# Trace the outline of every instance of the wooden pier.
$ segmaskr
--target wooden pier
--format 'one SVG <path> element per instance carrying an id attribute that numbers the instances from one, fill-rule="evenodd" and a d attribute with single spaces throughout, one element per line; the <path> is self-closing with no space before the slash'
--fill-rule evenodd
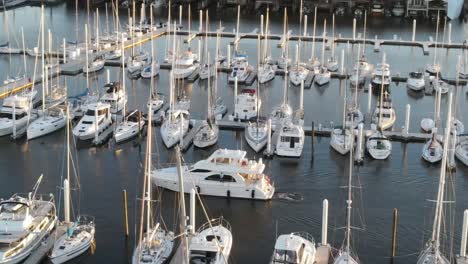
<path id="1" fill-rule="evenodd" d="M 204 121 L 202 120 L 191 120 L 192 127 L 188 133 L 184 136 L 183 141 L 181 147 L 181 149 L 184 153 L 192 144 L 195 136 L 202 127 L 204 123 Z"/>

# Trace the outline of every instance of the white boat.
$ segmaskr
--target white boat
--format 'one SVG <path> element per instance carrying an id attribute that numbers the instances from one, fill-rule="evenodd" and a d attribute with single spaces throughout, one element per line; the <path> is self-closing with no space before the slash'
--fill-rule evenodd
<path id="1" fill-rule="evenodd" d="M 434 89 L 436 92 L 440 92 L 442 94 L 447 94 L 452 88 L 452 86 L 445 82 L 439 79 L 437 79 L 433 81 L 433 85 Z"/>
<path id="2" fill-rule="evenodd" d="M 13 48 L 11 47 L 9 42 L 5 42 L 7 43 L 0 45 L 0 54 L 18 54 L 22 53 L 22 50 L 18 48 Z"/>
<path id="3" fill-rule="evenodd" d="M 142 118 L 142 114 L 139 110 L 135 110 L 129 114 L 125 116 L 123 121 L 117 124 L 114 131 L 114 138 L 116 143 L 120 143 L 128 140 L 137 136 L 142 130 L 145 124 L 145 120 Z"/>
<path id="4" fill-rule="evenodd" d="M 325 69 L 326 67 L 330 72 L 334 72 L 338 71 L 339 65 L 338 66 L 338 62 L 334 57 L 330 57 L 327 61 L 325 65 Z"/>
<path id="5" fill-rule="evenodd" d="M 272 80 L 275 78 L 275 71 L 272 65 L 268 64 L 269 63 L 264 63 L 258 67 L 258 76 L 257 76 L 259 84 L 263 84 Z"/>
<path id="6" fill-rule="evenodd" d="M 275 146 L 275 154 L 279 156 L 290 157 L 300 157 L 302 153 L 305 137 L 304 131 L 302 126 L 294 124 L 291 120 L 287 120 L 281 125 L 280 129 Z"/>
<path id="7" fill-rule="evenodd" d="M 115 49 L 105 53 L 104 54 L 103 56 L 104 60 L 116 60 L 121 58 L 122 54 L 121 49 L 117 48 Z"/>
<path id="8" fill-rule="evenodd" d="M 270 180 L 264 173 L 265 166 L 262 161 L 249 160 L 245 158 L 247 152 L 239 150 L 218 149 L 205 160 L 201 160 L 190 166 L 183 166 L 182 171 L 184 175 L 183 183 L 184 187 L 184 192 L 188 193 L 190 189 L 196 186 L 197 192 L 201 195 L 264 200 L 270 200 L 274 193 L 275 189 Z M 157 169 L 152 172 L 152 178 L 155 185 L 161 187 L 174 191 L 179 191 L 179 182 L 177 174 L 176 167 Z"/>
<path id="9" fill-rule="evenodd" d="M 384 16 L 384 8 L 383 3 L 376 1 L 372 3 L 370 7 L 370 14 L 374 16 Z"/>
<path id="10" fill-rule="evenodd" d="M 333 149 L 342 155 L 344 155 L 348 153 L 353 146 L 352 145 L 353 140 L 352 139 L 353 135 L 348 128 L 344 130 L 338 128 L 333 130 L 331 134 L 330 145 Z"/>
<path id="11" fill-rule="evenodd" d="M 229 82 L 235 82 L 237 76 L 237 81 L 240 83 L 245 82 L 250 74 L 250 67 L 247 59 L 247 55 L 239 53 L 236 52 L 234 57 L 231 63 L 231 67 L 232 71 L 229 76 L 228 78 Z"/>
<path id="12" fill-rule="evenodd" d="M 440 76 L 441 67 L 440 64 L 436 63 L 432 63 L 434 64 L 428 64 L 425 69 L 429 74 L 434 76 L 438 75 Z"/>
<path id="13" fill-rule="evenodd" d="M 384 62 L 385 63 L 381 63 L 377 64 L 377 66 L 374 70 L 372 78 L 372 84 L 379 88 L 383 85 L 384 87 L 389 85 L 391 80 L 390 72 L 390 68 L 389 64 Z"/>
<path id="14" fill-rule="evenodd" d="M 241 93 L 236 96 L 235 108 L 233 114 L 235 119 L 245 120 L 243 121 L 249 120 L 257 115 L 257 109 L 260 109 L 262 103 L 261 99 L 256 96 L 256 91 L 253 89 L 243 89 Z"/>
<path id="15" fill-rule="evenodd" d="M 289 70 L 289 77 L 293 85 L 298 86 L 300 85 L 303 80 L 304 82 L 306 78 L 309 73 L 309 70 L 305 67 L 301 65 L 293 65 L 295 66 L 291 66 Z"/>
<path id="16" fill-rule="evenodd" d="M 72 116 L 77 117 L 82 117 L 87 111 L 90 105 L 93 104 L 97 103 L 99 101 L 99 97 L 95 94 L 90 94 L 87 90 L 86 95 L 80 96 L 72 100 L 73 104 L 72 112 Z"/>
<path id="17" fill-rule="evenodd" d="M 249 146 L 256 152 L 258 152 L 265 147 L 267 143 L 269 130 L 267 122 L 266 121 L 259 118 L 256 118 L 258 119 L 252 122 L 249 122 L 245 129 L 245 138 Z"/>
<path id="18" fill-rule="evenodd" d="M 400 17 L 404 15 L 405 13 L 405 6 L 400 2 L 398 2 L 393 6 L 392 11 L 393 16 L 398 17 Z"/>
<path id="19" fill-rule="evenodd" d="M 280 235 L 277 239 L 275 243 L 274 250 L 270 263 L 271 264 L 297 263 L 304 264 L 312 264 L 316 263 L 316 249 L 315 242 L 313 238 L 310 234 L 302 232 L 298 232 L 296 233 L 286 234 Z"/>
<path id="20" fill-rule="evenodd" d="M 206 64 L 204 64 L 200 66 L 199 76 L 201 80 L 205 80 L 209 77 L 211 78 L 215 76 L 215 68 L 210 65 Z"/>
<path id="21" fill-rule="evenodd" d="M 149 78 L 158 76 L 160 71 L 160 65 L 157 61 L 153 60 L 151 64 L 144 67 L 140 74 L 142 78 L 144 78 L 149 79 Z"/>
<path id="22" fill-rule="evenodd" d="M 157 115 L 158 111 L 163 107 L 165 98 L 162 95 L 152 92 L 150 101 L 147 104 L 148 109 L 151 104 L 151 112 L 152 110 L 151 120 L 147 120 L 150 122 L 155 121 L 159 118 Z"/>
<path id="23" fill-rule="evenodd" d="M 110 113 L 115 114 L 120 112 L 124 107 L 127 102 L 127 95 L 125 91 L 125 90 L 121 84 L 121 82 L 112 82 L 105 85 L 103 86 L 106 90 L 104 94 L 100 97 L 100 102 L 111 105 L 110 106 Z"/>
<path id="24" fill-rule="evenodd" d="M 281 127 L 282 123 L 288 120 L 292 119 L 293 111 L 290 105 L 285 102 L 281 104 L 281 105 L 274 108 L 273 109 L 270 115 L 270 117 L 272 124 L 272 130 L 275 131 L 277 127 Z"/>
<path id="25" fill-rule="evenodd" d="M 368 62 L 367 57 L 363 54 L 358 61 L 357 67 L 359 68 L 359 75 L 364 77 L 369 76 L 371 75 L 374 69 L 374 65 Z"/>
<path id="26" fill-rule="evenodd" d="M 464 134 L 464 125 L 459 119 L 455 118 L 453 118 L 452 121 L 452 126 L 455 131 L 455 132 L 457 135 L 461 135 Z"/>
<path id="27" fill-rule="evenodd" d="M 377 130 L 367 139 L 366 146 L 367 150 L 373 159 L 382 160 L 386 159 L 390 156 L 392 148 L 392 145 L 389 139 L 382 134 L 383 133 L 378 130 Z"/>
<path id="28" fill-rule="evenodd" d="M 97 57 L 91 62 L 83 67 L 83 72 L 86 73 L 91 73 L 100 71 L 104 68 L 105 62 L 105 60 L 101 57 Z"/>
<path id="29" fill-rule="evenodd" d="M 465 166 L 468 166 L 468 137 L 465 135 L 459 137 L 459 141 L 456 146 L 455 151 L 455 155 L 459 161 L 460 160 Z"/>
<path id="30" fill-rule="evenodd" d="M 33 250 L 41 246 L 42 240 L 50 235 L 55 226 L 57 219 L 55 206 L 53 197 L 37 195 L 36 193 L 42 179 L 41 176 L 30 193 L 24 195 L 20 194 L 15 194 L 10 198 L 5 200 L 1 199 L 0 206 L 0 263 L 5 264 L 13 264 L 20 263 L 30 255 Z"/>
<path id="31" fill-rule="evenodd" d="M 193 142 L 194 146 L 200 148 L 205 148 L 210 147 L 216 144 L 218 140 L 219 129 L 216 123 L 209 119 L 205 121 L 200 129 L 195 135 Z"/>
<path id="32" fill-rule="evenodd" d="M 187 133 L 189 128 L 189 115 L 188 111 L 182 110 L 168 110 L 165 117 L 160 129 L 161 133 L 161 136 L 166 147 L 170 148 L 180 142 Z"/>
<path id="33" fill-rule="evenodd" d="M 152 125 L 149 123 L 147 131 L 147 140 L 145 157 L 144 186 L 142 193 L 143 200 L 141 206 L 141 216 L 146 212 L 146 216 L 141 218 L 139 227 L 141 231 L 143 230 L 145 218 L 146 218 L 146 230 L 144 234 L 140 233 L 137 244 L 132 257 L 132 264 L 138 264 L 142 263 L 157 264 L 167 263 L 167 261 L 173 252 L 174 244 L 174 233 L 171 231 L 167 231 L 162 228 L 159 222 L 154 223 L 152 208 L 153 197 L 152 192 L 151 174 L 152 168 L 152 139 L 154 136 L 152 132 Z M 148 119 L 152 120 L 152 108 L 150 103 L 148 111 L 149 113 Z"/>
<path id="34" fill-rule="evenodd" d="M 428 141 L 427 141 L 423 147 L 422 154 L 422 158 L 428 162 L 430 163 L 434 163 L 438 162 L 442 160 L 443 152 L 443 148 L 441 143 L 437 138 L 437 134 L 433 132 L 432 138 Z"/>
<path id="35" fill-rule="evenodd" d="M 421 128 L 424 132 L 428 133 L 432 131 L 435 127 L 435 123 L 433 119 L 431 118 L 423 118 L 420 123 Z"/>
<path id="36" fill-rule="evenodd" d="M 180 79 L 184 79 L 190 76 L 197 69 L 198 65 L 197 63 L 196 65 L 197 55 L 194 53 L 189 49 L 189 50 L 185 52 L 180 56 L 176 58 L 174 67 L 173 72 L 174 78 Z"/>
<path id="37" fill-rule="evenodd" d="M 412 90 L 415 91 L 420 91 L 424 89 L 425 87 L 425 82 L 423 72 L 410 72 L 409 75 L 407 82 L 407 87 Z"/>
<path id="38" fill-rule="evenodd" d="M 215 102 L 213 106 L 212 107 L 213 115 L 216 117 L 221 116 L 221 117 L 225 115 L 227 112 L 227 107 L 224 103 L 221 97 L 218 97 Z"/>
<path id="39" fill-rule="evenodd" d="M 106 103 L 98 102 L 96 103 L 92 103 L 88 105 L 86 113 L 83 115 L 78 124 L 74 127 L 73 132 L 74 136 L 81 140 L 87 140 L 95 138 L 95 137 L 111 127 L 112 125 L 112 120 L 110 110 L 110 105 Z"/>
<path id="40" fill-rule="evenodd" d="M 135 75 L 140 73 L 145 66 L 151 64 L 152 60 L 152 59 L 149 53 L 144 51 L 140 51 L 140 52 L 136 54 L 129 58 L 128 57 L 126 68 L 127 66 L 127 70 L 130 75 Z"/>
<path id="41" fill-rule="evenodd" d="M 229 263 L 229 257 L 233 242 L 231 227 L 229 223 L 222 218 L 212 219 L 203 225 L 190 237 L 189 244 L 189 263 L 196 263 L 225 264 Z"/>
<path id="42" fill-rule="evenodd" d="M 57 85 L 53 85 L 48 93 L 45 97 L 45 104 L 46 108 L 49 108 L 57 106 L 65 102 L 67 98 L 67 87 L 61 86 Z"/>
<path id="43" fill-rule="evenodd" d="M 54 132 L 66 126 L 67 118 L 62 108 L 56 107 L 52 108 L 48 108 L 46 113 L 45 113 L 40 117 L 30 123 L 27 129 L 27 140 L 31 140 Z"/>
<path id="44" fill-rule="evenodd" d="M 38 117 L 37 114 L 31 112 L 32 108 L 32 96 L 35 97 L 35 91 L 30 95 L 15 95 L 8 97 L 4 99 L 2 107 L 0 109 L 0 136 L 4 136 L 8 135 L 13 134 L 26 128 L 29 123 L 33 121 Z"/>
<path id="45" fill-rule="evenodd" d="M 360 86 L 364 84 L 365 82 L 365 76 L 361 74 L 361 73 L 359 70 L 359 66 L 355 67 L 354 67 L 353 71 L 349 79 L 352 86 Z"/>
<path id="46" fill-rule="evenodd" d="M 388 92 L 383 93 L 383 99 L 379 100 L 373 113 L 372 118 L 373 123 L 377 125 L 379 129 L 384 130 L 390 129 L 394 124 L 396 120 L 396 113 L 394 108 L 392 104 L 392 101 Z"/>
<path id="47" fill-rule="evenodd" d="M 338 257 L 335 258 L 334 264 L 358 264 L 358 263 L 350 254 L 346 252 L 341 251 L 338 253 Z"/>
<path id="48" fill-rule="evenodd" d="M 316 84 L 320 86 L 324 85 L 330 82 L 331 76 L 331 72 L 329 72 L 327 68 L 322 67 L 319 73 L 315 75 L 314 81 L 315 83 Z"/>
<path id="49" fill-rule="evenodd" d="M 360 110 L 359 108 L 353 107 L 353 108 L 346 112 L 345 120 L 345 124 L 346 128 L 351 128 L 356 129 L 359 124 L 364 122 L 364 116 Z"/>
<path id="50" fill-rule="evenodd" d="M 310 59 L 309 60 L 306 65 L 306 68 L 309 70 L 314 72 L 314 73 L 319 71 L 322 65 L 319 59 L 315 57 L 314 57 Z"/>
<path id="51" fill-rule="evenodd" d="M 277 63 L 278 68 L 283 69 L 284 69 L 289 65 L 291 64 L 291 59 L 285 56 L 287 55 L 283 54 L 282 55 L 282 56 L 278 58 Z"/>

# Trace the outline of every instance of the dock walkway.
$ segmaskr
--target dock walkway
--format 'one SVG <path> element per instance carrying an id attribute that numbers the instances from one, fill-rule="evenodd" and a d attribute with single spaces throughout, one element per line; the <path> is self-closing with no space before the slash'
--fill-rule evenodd
<path id="1" fill-rule="evenodd" d="M 34 264 L 41 263 L 41 262 L 53 248 L 54 244 L 56 238 L 62 236 L 66 231 L 66 226 L 64 225 L 58 225 L 45 240 L 41 242 L 41 245 L 34 251 L 32 253 L 23 263 L 24 264 Z"/>

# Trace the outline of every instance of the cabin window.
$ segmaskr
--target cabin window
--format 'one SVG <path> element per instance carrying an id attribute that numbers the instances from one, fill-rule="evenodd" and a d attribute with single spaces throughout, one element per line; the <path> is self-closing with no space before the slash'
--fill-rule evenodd
<path id="1" fill-rule="evenodd" d="M 222 179 L 220 180 L 223 182 L 236 182 L 236 180 L 234 179 L 235 178 L 229 175 L 223 175 Z"/>
<path id="2" fill-rule="evenodd" d="M 200 169 L 193 169 L 195 170 L 191 170 L 191 172 L 196 173 L 205 173 L 212 172 L 210 170 Z"/>
<path id="3" fill-rule="evenodd" d="M 95 115 L 95 111 L 90 109 L 88 109 L 86 113 L 86 115 L 90 116 L 94 116 Z"/>
<path id="4" fill-rule="evenodd" d="M 273 261 L 273 263 L 297 263 L 297 256 L 295 251 L 289 250 L 280 250 L 276 249 L 274 254 Z"/>
<path id="5" fill-rule="evenodd" d="M 103 115 L 107 113 L 106 109 L 101 109 L 103 110 L 98 110 L 98 115 Z"/>
<path id="6" fill-rule="evenodd" d="M 289 142 L 290 141 L 290 137 L 282 136 L 281 138 L 281 142 Z"/>
<path id="7" fill-rule="evenodd" d="M 93 124 L 93 122 L 91 121 L 83 121 L 82 124 Z"/>
<path id="8" fill-rule="evenodd" d="M 205 180 L 212 181 L 221 181 L 221 176 L 218 174 L 214 175 L 211 175 L 205 178 Z"/>

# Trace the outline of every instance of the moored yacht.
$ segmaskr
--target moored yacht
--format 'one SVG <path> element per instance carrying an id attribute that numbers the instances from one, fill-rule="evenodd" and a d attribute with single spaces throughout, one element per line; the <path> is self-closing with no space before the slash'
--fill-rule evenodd
<path id="1" fill-rule="evenodd" d="M 10 135 L 19 131 L 27 127 L 28 123 L 34 121 L 38 117 L 37 114 L 31 112 L 32 109 L 31 96 L 23 95 L 14 95 L 4 99 L 2 107 L 0 109 L 0 136 Z"/>
<path id="2" fill-rule="evenodd" d="M 275 75 L 275 72 L 273 66 L 267 63 L 264 63 L 258 67 L 258 82 L 261 84 L 268 82 L 274 79 Z"/>
<path id="3" fill-rule="evenodd" d="M 270 180 L 264 173 L 265 166 L 262 161 L 247 160 L 245 151 L 238 150 L 218 149 L 205 160 L 201 160 L 190 166 L 183 166 L 182 170 L 185 176 L 183 180 L 184 186 L 184 192 L 188 193 L 193 186 L 196 186 L 198 193 L 203 195 L 238 198 L 265 200 L 270 200 L 274 193 L 275 189 Z M 152 178 L 155 185 L 174 191 L 179 191 L 179 182 L 177 174 L 176 167 L 157 169 L 152 172 Z"/>
<path id="4" fill-rule="evenodd" d="M 197 69 L 198 65 L 196 63 L 197 57 L 198 56 L 194 53 L 189 49 L 189 50 L 183 53 L 180 57 L 176 58 L 173 72 L 174 78 L 181 79 L 187 78 L 188 77 Z"/>
<path id="5" fill-rule="evenodd" d="M 396 113 L 394 107 L 393 107 L 391 98 L 389 93 L 385 92 L 382 99 L 380 100 L 379 100 L 373 113 L 372 120 L 375 125 L 376 123 L 378 127 L 382 130 L 386 130 L 392 127 L 394 124 L 396 120 Z"/>
<path id="6" fill-rule="evenodd" d="M 379 130 L 375 130 L 372 135 L 368 138 L 366 144 L 367 150 L 373 159 L 382 160 L 386 159 L 390 156 L 392 148 L 392 145 L 389 139 L 383 135 L 383 133 Z"/>
<path id="7" fill-rule="evenodd" d="M 80 120 L 78 124 L 73 128 L 73 133 L 78 139 L 83 140 L 87 140 L 92 139 L 99 135 L 112 126 L 112 120 L 110 110 L 110 104 L 98 102 L 96 103 L 89 104 L 86 112 Z"/>
<path id="8" fill-rule="evenodd" d="M 294 124 L 291 120 L 286 120 L 282 124 L 279 129 L 280 129 L 277 139 L 275 147 L 275 152 L 278 156 L 291 157 L 300 157 L 302 153 L 304 142 L 305 136 L 304 131 L 302 126 Z"/>
<path id="9" fill-rule="evenodd" d="M 353 136 L 350 130 L 346 129 L 336 128 L 331 132 L 330 146 L 335 150 L 342 155 L 344 155 L 348 153 L 353 146 L 352 145 L 353 142 L 352 137 Z"/>
<path id="10" fill-rule="evenodd" d="M 153 60 L 150 64 L 144 67 L 140 74 L 142 78 L 149 78 L 158 76 L 160 71 L 160 65 L 157 61 Z"/>
<path id="11" fill-rule="evenodd" d="M 271 259 L 270 264 L 296 263 L 307 264 L 314 264 L 316 260 L 316 251 L 315 242 L 312 236 L 307 233 L 302 232 L 298 233 L 284 234 L 279 236 L 276 241 L 273 254 Z"/>
<path id="12" fill-rule="evenodd" d="M 161 131 L 161 136 L 166 147 L 170 148 L 180 142 L 183 137 L 187 134 L 189 127 L 189 115 L 188 111 L 182 110 L 168 110 L 162 125 L 160 129 Z"/>
<path id="13" fill-rule="evenodd" d="M 127 95 L 124 88 L 122 86 L 120 82 L 112 82 L 107 84 L 103 87 L 106 89 L 105 93 L 101 96 L 100 101 L 102 102 L 110 105 L 110 111 L 113 115 L 121 111 L 124 107 L 127 102 Z"/>
<path id="14" fill-rule="evenodd" d="M 231 73 L 228 78 L 229 82 L 235 82 L 237 76 L 237 80 L 240 84 L 241 83 L 246 81 L 250 73 L 249 71 L 250 69 L 246 54 L 242 54 L 236 52 L 236 53 L 231 63 L 232 72 Z"/>
<path id="15" fill-rule="evenodd" d="M 123 121 L 119 123 L 115 128 L 114 133 L 114 138 L 117 144 L 128 140 L 132 138 L 137 136 L 142 130 L 145 124 L 145 120 L 142 118 L 142 114 L 139 110 L 134 110 L 134 111 L 125 116 Z"/>
<path id="16" fill-rule="evenodd" d="M 289 77 L 293 85 L 298 86 L 300 85 L 303 80 L 304 82 L 306 78 L 309 73 L 309 70 L 305 67 L 302 65 L 294 65 L 290 67 L 289 72 Z"/>
<path id="17" fill-rule="evenodd" d="M 233 115 L 234 115 L 234 118 L 246 121 L 256 116 L 257 114 L 257 108 L 260 108 L 262 103 L 260 98 L 256 97 L 256 91 L 253 89 L 243 89 L 241 93 L 238 95 L 236 97 L 235 107 Z"/>
<path id="18" fill-rule="evenodd" d="M 86 64 L 83 68 L 83 72 L 86 73 L 91 73 L 100 71 L 104 68 L 105 62 L 105 60 L 101 57 L 97 57 L 87 65 Z"/>
<path id="19" fill-rule="evenodd" d="M 426 142 L 424 146 L 423 145 L 422 158 L 425 160 L 430 163 L 435 163 L 441 161 L 443 156 L 443 148 L 441 143 L 437 138 L 437 133 L 434 132 L 430 140 Z"/>
<path id="20" fill-rule="evenodd" d="M 412 90 L 415 91 L 420 91 L 424 89 L 425 87 L 425 83 L 424 76 L 423 72 L 418 72 L 420 71 L 416 72 L 410 72 L 407 82 L 407 87 Z"/>
<path id="21" fill-rule="evenodd" d="M 229 263 L 229 257 L 233 242 L 231 227 L 229 223 L 223 218 L 219 218 L 217 219 L 212 219 L 200 227 L 190 239 L 189 244 L 189 263 L 200 263 L 221 264 L 225 264 Z"/>
<path id="22" fill-rule="evenodd" d="M 468 166 L 468 135 L 464 135 L 459 137 L 459 141 L 456 146 L 455 151 L 455 156 L 466 166 Z"/>
<path id="23" fill-rule="evenodd" d="M 248 124 L 245 130 L 245 137 L 247 142 L 252 149 L 256 152 L 258 152 L 266 146 L 268 138 L 268 133 L 270 133 L 270 131 L 268 127 L 268 124 L 264 119 L 258 118 L 257 119 L 253 121 Z"/>
<path id="24" fill-rule="evenodd" d="M 374 70 L 372 78 L 372 84 L 376 86 L 379 90 L 381 86 L 387 87 L 390 83 L 391 79 L 390 72 L 390 67 L 388 63 L 382 62 L 384 63 L 381 63 L 377 64 L 377 66 Z"/>
<path id="25" fill-rule="evenodd" d="M 148 52 L 140 51 L 139 53 L 134 55 L 127 60 L 127 70 L 130 75 L 135 75 L 139 74 L 144 67 L 152 62 L 152 59 Z"/>
<path id="26" fill-rule="evenodd" d="M 14 194 L 10 199 L 0 201 L 0 263 L 11 264 L 16 263 L 20 263 L 31 254 L 32 251 L 41 245 L 41 240 L 50 235 L 57 221 L 56 210 L 53 197 L 41 196 L 36 194 L 38 188 L 42 179 L 42 175 L 38 180 L 31 192 L 25 195 Z"/>
<path id="27" fill-rule="evenodd" d="M 67 118 L 62 108 L 58 107 L 54 107 L 47 109 L 47 113 L 30 123 L 27 129 L 27 139 L 29 140 L 43 136 L 49 134 L 58 130 L 66 126 Z"/>

